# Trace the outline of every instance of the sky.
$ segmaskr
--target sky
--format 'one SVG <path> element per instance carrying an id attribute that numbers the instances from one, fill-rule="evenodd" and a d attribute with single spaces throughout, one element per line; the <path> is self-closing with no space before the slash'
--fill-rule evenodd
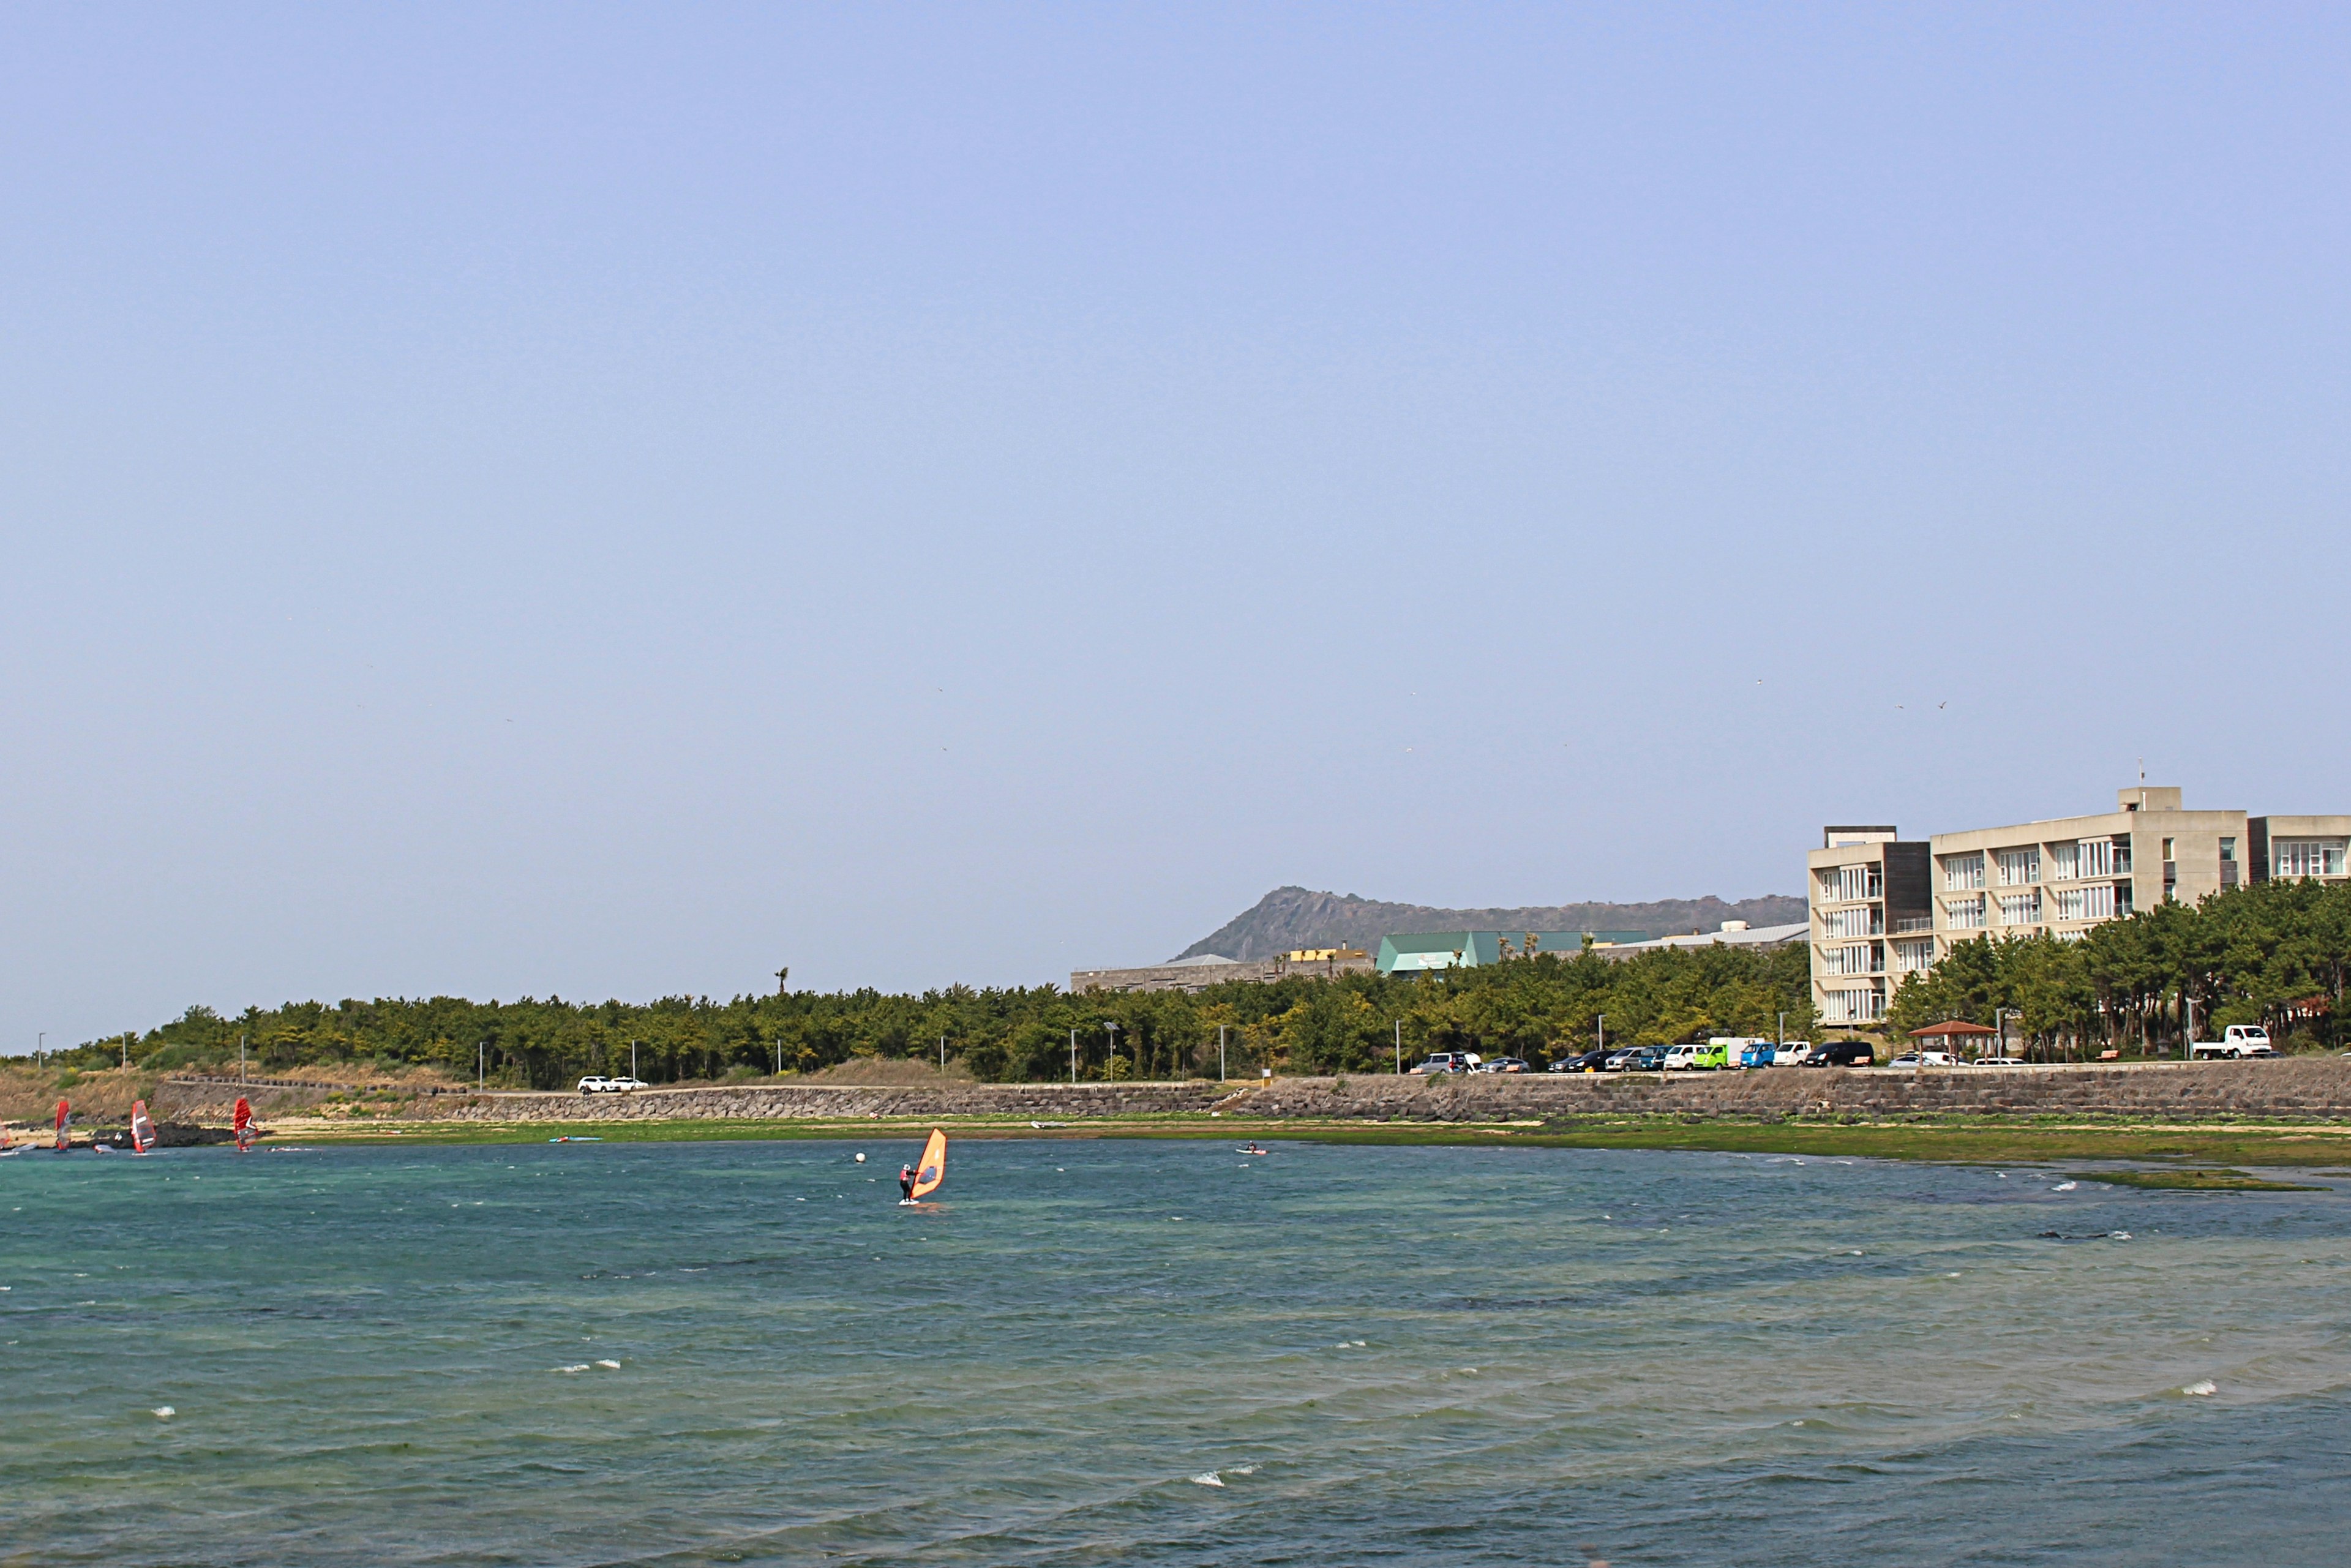
<path id="1" fill-rule="evenodd" d="M 97 6 L 21 4 L 0 15 L 0 1052 L 299 998 L 734 995 L 770 988 L 1031 984 L 1172 955 L 1280 883 L 1448 906 L 1794 893 L 1824 821 L 1939 831 L 2105 809 L 2139 769 L 2202 807 L 2351 812 L 2341 713 L 2351 252 L 2351 16 L 2330 6 Z"/>

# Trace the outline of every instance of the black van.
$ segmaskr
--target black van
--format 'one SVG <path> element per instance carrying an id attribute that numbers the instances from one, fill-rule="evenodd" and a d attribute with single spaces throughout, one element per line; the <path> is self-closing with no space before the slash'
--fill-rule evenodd
<path id="1" fill-rule="evenodd" d="M 1852 1066 L 1867 1066 L 1874 1062 L 1874 1049 L 1868 1042 L 1857 1040 L 1828 1040 L 1815 1047 L 1804 1061 L 1803 1065 L 1810 1067 Z"/>

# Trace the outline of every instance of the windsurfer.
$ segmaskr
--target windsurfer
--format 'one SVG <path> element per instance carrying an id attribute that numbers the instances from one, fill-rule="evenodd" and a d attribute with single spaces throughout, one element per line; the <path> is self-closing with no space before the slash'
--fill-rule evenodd
<path id="1" fill-rule="evenodd" d="M 903 1165 L 898 1177 L 902 1189 L 902 1199 L 911 1200 L 915 1179 L 915 1173 L 911 1166 Z"/>

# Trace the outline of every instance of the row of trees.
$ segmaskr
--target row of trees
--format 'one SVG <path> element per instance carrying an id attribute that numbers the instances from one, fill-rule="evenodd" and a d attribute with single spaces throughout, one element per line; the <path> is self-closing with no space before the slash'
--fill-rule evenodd
<path id="1" fill-rule="evenodd" d="M 2192 1038 L 2214 1038 L 2231 1023 L 2260 1023 L 2290 1050 L 2340 1046 L 2339 1008 L 2351 967 L 2351 883 L 2268 882 L 2210 896 L 2192 906 L 2170 903 L 2093 927 L 2079 939 L 1983 937 L 1956 946 L 1932 970 L 1907 978 L 1890 1001 L 1886 1024 L 1897 1033 L 1950 1019 L 2006 1028 L 2036 1056 L 2066 1056 L 2099 1049 L 2179 1055 Z"/>
<path id="2" fill-rule="evenodd" d="M 1590 1045 L 1604 1016 L 1610 1043 L 1662 1043 L 1719 1033 L 1807 1034 L 1812 1025 L 1805 950 L 1707 947 L 1609 960 L 1594 955 L 1520 956 L 1497 966 L 1401 978 L 1367 975 L 1218 985 L 1198 993 L 1068 994 L 1051 987 L 982 990 L 961 987 L 914 995 L 863 991 L 581 1004 L 553 998 L 503 1003 L 446 998 L 296 1003 L 225 1017 L 200 1006 L 161 1028 L 90 1042 L 61 1055 L 60 1065 L 103 1068 L 123 1056 L 152 1071 L 233 1066 L 243 1040 L 254 1071 L 346 1063 L 389 1071 L 421 1066 L 471 1079 L 484 1059 L 493 1083 L 564 1088 L 582 1074 L 629 1071 L 654 1082 L 817 1071 L 857 1058 L 935 1059 L 940 1049 L 985 1081 L 1042 1081 L 1068 1076 L 1074 1050 L 1081 1078 L 1216 1076 L 1220 1030 L 1232 1074 L 1389 1071 L 1433 1050 L 1472 1050 L 1544 1061 Z"/>

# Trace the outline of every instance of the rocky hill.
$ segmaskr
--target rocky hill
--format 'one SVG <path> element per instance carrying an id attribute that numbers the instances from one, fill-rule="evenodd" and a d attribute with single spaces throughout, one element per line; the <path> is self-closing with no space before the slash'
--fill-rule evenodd
<path id="1" fill-rule="evenodd" d="M 1293 949 L 1339 946 L 1375 951 L 1381 936 L 1393 933 L 1454 930 L 1495 930 L 1506 933 L 1573 930 L 1637 930 L 1657 936 L 1715 929 L 1725 920 L 1745 920 L 1754 926 L 1792 924 L 1807 918 L 1803 899 L 1772 894 L 1729 903 L 1713 896 L 1630 904 L 1586 903 L 1544 907 L 1453 909 L 1381 902 L 1289 886 L 1276 889 L 1246 912 L 1174 956 L 1178 959 L 1209 954 L 1244 961 L 1268 958 Z"/>

